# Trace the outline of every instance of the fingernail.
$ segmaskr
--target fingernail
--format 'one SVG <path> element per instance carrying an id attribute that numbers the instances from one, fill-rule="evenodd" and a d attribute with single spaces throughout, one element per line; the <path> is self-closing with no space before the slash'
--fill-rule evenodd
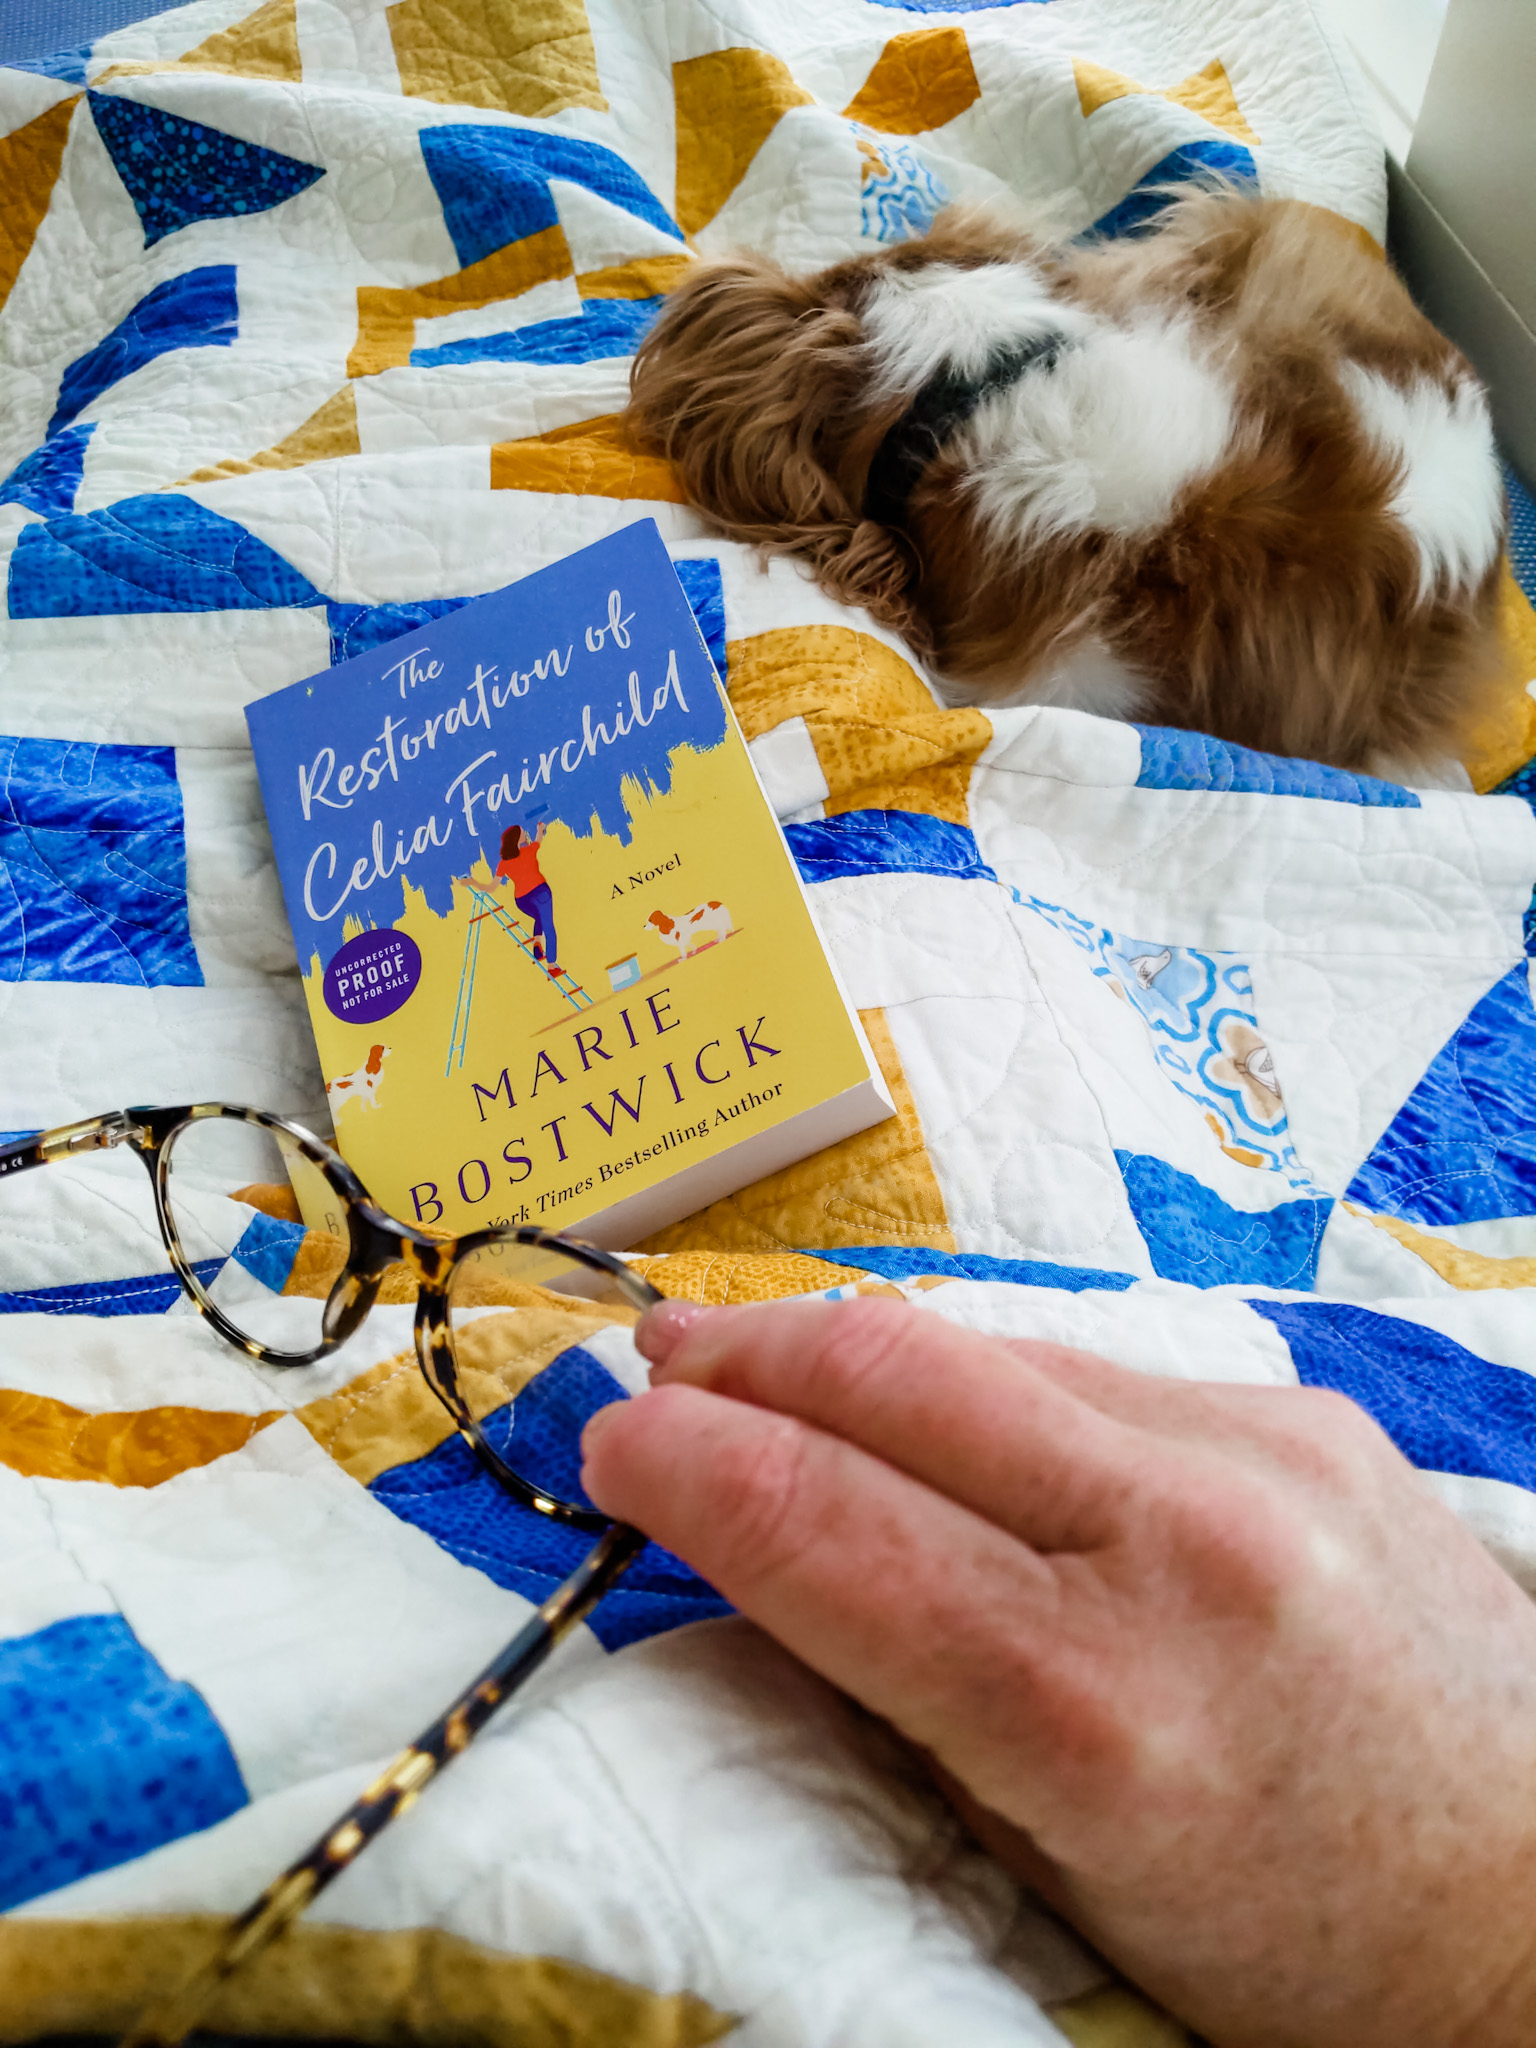
<path id="1" fill-rule="evenodd" d="M 700 1319 L 715 1312 L 711 1306 L 680 1300 L 668 1300 L 646 1311 L 635 1330 L 636 1347 L 655 1369 L 664 1366 L 683 1337 Z"/>

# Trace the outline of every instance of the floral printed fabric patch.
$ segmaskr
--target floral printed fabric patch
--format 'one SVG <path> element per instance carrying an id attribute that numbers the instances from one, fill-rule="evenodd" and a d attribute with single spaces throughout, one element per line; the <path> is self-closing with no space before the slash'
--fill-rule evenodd
<path id="1" fill-rule="evenodd" d="M 1251 969 L 1233 954 L 1121 937 L 1071 912 L 1011 889 L 1015 901 L 1039 914 L 1094 958 L 1093 974 L 1112 983 L 1145 1021 L 1159 1068 L 1178 1091 L 1201 1106 L 1222 1149 L 1241 1164 L 1278 1171 L 1298 1190 L 1313 1186 L 1290 1141 L 1286 1114 L 1272 1058 L 1253 1011 Z"/>

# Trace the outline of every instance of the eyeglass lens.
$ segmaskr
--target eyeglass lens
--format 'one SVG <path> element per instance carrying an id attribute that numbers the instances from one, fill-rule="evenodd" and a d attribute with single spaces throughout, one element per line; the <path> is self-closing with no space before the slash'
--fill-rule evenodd
<path id="1" fill-rule="evenodd" d="M 621 1393 L 603 1356 L 612 1349 L 615 1321 L 632 1325 L 637 1312 L 615 1279 L 543 1248 L 502 1241 L 459 1256 L 449 1289 L 449 1319 L 459 1390 L 490 1446 L 518 1475 L 545 1492 L 580 1507 L 591 1507 L 580 1485 L 580 1433 L 589 1414 Z"/>
<path id="2" fill-rule="evenodd" d="M 164 1152 L 167 1204 L 180 1245 L 204 1295 L 243 1336 L 279 1353 L 307 1353 L 320 1345 L 326 1294 L 346 1259 L 343 1242 L 305 1237 L 304 1225 L 297 1221 L 286 1156 L 291 1140 L 266 1128 L 234 1118 L 205 1117 L 183 1124 L 171 1137 Z"/>

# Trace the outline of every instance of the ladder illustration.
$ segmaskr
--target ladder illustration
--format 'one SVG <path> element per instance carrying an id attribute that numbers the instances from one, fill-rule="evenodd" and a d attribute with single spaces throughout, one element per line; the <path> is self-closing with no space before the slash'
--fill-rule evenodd
<path id="1" fill-rule="evenodd" d="M 464 1064 L 481 929 L 486 920 L 494 921 L 512 940 L 544 979 L 554 984 L 577 1012 L 593 1007 L 593 999 L 575 979 L 563 970 L 555 974 L 534 953 L 530 934 L 503 904 L 473 883 L 468 892 L 477 909 L 469 920 L 446 1071 L 450 1074 Z"/>

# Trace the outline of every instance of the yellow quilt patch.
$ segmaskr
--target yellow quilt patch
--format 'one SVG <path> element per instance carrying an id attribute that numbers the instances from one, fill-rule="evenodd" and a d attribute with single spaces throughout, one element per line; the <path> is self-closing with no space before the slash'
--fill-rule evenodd
<path id="1" fill-rule="evenodd" d="M 0 307 L 5 304 L 47 209 L 59 172 L 77 96 L 63 100 L 15 132 L 0 138 Z"/>
<path id="2" fill-rule="evenodd" d="M 1501 578 L 1501 626 L 1509 663 L 1506 685 L 1495 713 L 1474 734 L 1463 760 L 1474 787 L 1481 794 L 1493 789 L 1536 755 L 1536 702 L 1530 687 L 1536 680 L 1536 614 L 1506 561 Z"/>
<path id="3" fill-rule="evenodd" d="M 577 105 L 606 112 L 608 104 L 600 85 L 595 48 L 583 0 L 400 0 L 386 12 L 403 93 L 446 105 L 467 105 L 540 120 Z"/>
<path id="4" fill-rule="evenodd" d="M 92 84 L 98 89 L 119 77 L 177 70 L 209 71 L 296 82 L 303 77 L 296 21 L 296 0 L 264 0 L 264 4 L 226 29 L 216 32 L 177 58 L 158 61 L 129 61 L 112 65 L 96 76 Z"/>
<path id="5" fill-rule="evenodd" d="M 617 414 L 558 429 L 536 438 L 495 444 L 491 450 L 491 488 L 681 503 L 687 502 L 675 470 L 662 458 L 632 451 L 624 439 Z"/>
<path id="6" fill-rule="evenodd" d="M 380 1930 L 301 1920 L 273 1947 L 220 1984 L 203 2022 L 210 2030 L 242 2037 L 346 2040 L 427 2048 L 649 2048 L 702 2048 L 728 2034 L 736 2022 L 689 1992 L 661 1994 L 558 1958 L 501 1954 L 434 1927 Z M 214 1915 L 170 1914 L 102 1919 L 9 1918 L 0 1924 L 0 1977 L 6 1988 L 6 2029 L 16 2040 L 78 2032 L 117 2037 L 149 2003 L 185 1979 L 228 1925 Z"/>
<path id="7" fill-rule="evenodd" d="M 825 809 L 832 814 L 852 809 L 904 809 L 967 825 L 969 773 L 993 734 L 990 722 L 980 710 L 943 710 L 911 665 L 874 637 L 839 625 L 777 629 L 728 645 L 729 696 L 749 741 L 795 716 L 805 719 L 830 793 Z"/>
<path id="8" fill-rule="evenodd" d="M 1073 67 L 1081 110 L 1086 119 L 1107 104 L 1127 96 L 1154 95 L 1194 113 L 1246 145 L 1257 145 L 1261 141 L 1242 113 L 1229 77 L 1218 58 L 1181 82 L 1168 88 L 1147 87 L 1121 73 L 1086 59 L 1074 58 Z"/>
<path id="9" fill-rule="evenodd" d="M 94 1414 L 44 1395 L 0 1389 L 0 1462 L 27 1477 L 107 1483 L 119 1487 L 153 1487 L 185 1470 L 200 1467 L 242 1447 L 280 1415 L 278 1410 L 254 1416 L 176 1406 Z"/>
<path id="10" fill-rule="evenodd" d="M 284 439 L 248 458 L 229 458 L 190 474 L 182 483 L 211 482 L 264 469 L 281 470 L 361 453 L 355 394 L 350 383 L 327 400 Z"/>
<path id="11" fill-rule="evenodd" d="M 676 219 L 690 237 L 719 213 L 785 111 L 796 106 L 813 104 L 811 95 L 797 85 L 783 59 L 754 47 L 736 47 L 674 64 L 672 71 L 676 126 Z"/>
<path id="12" fill-rule="evenodd" d="M 956 25 L 907 32 L 890 38 L 859 92 L 843 111 L 845 117 L 885 133 L 913 135 L 943 126 L 975 103 L 981 95 L 964 30 Z"/>
<path id="13" fill-rule="evenodd" d="M 443 278 L 416 287 L 358 287 L 358 334 L 346 366 L 348 377 L 366 376 L 408 363 L 415 340 L 415 320 L 484 306 L 501 299 L 516 297 L 533 286 L 575 274 L 564 232 L 556 225 L 498 249 L 476 263 Z"/>
<path id="14" fill-rule="evenodd" d="M 636 1249 L 648 1253 L 723 1252 L 779 1253 L 809 1244 L 829 1248 L 873 1244 L 917 1244 L 951 1252 L 957 1249 L 913 1098 L 883 1009 L 861 1010 L 861 1020 L 896 1105 L 896 1116 L 753 1184 L 644 1239 Z M 822 1287 L 838 1284 L 835 1269 L 827 1267 Z"/>

